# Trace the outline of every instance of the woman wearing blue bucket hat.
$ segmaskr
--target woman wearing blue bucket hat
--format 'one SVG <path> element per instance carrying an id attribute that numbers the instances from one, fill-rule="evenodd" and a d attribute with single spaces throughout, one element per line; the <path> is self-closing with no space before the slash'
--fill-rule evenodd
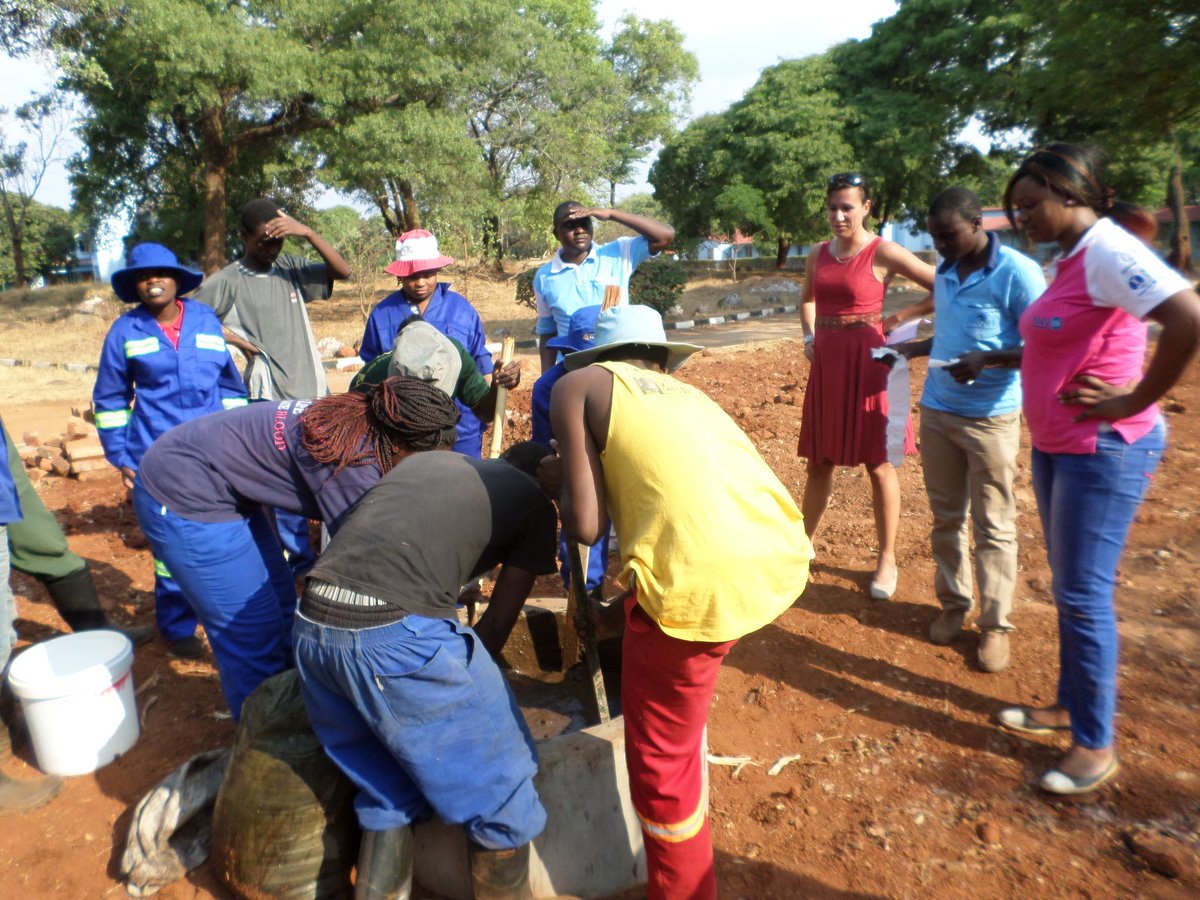
<path id="1" fill-rule="evenodd" d="M 201 285 L 202 273 L 180 266 L 174 253 L 158 243 L 141 243 L 129 250 L 127 267 L 112 273 L 112 290 L 123 302 L 139 304 L 115 320 L 104 341 L 93 397 L 96 424 L 107 460 L 121 471 L 126 487 L 131 487 L 140 459 L 156 438 L 175 425 L 213 412 L 247 404 L 245 385 L 226 346 L 222 325 L 209 306 L 181 298 Z M 195 634 L 196 616 L 161 560 L 155 560 L 156 623 L 173 656 L 198 657 L 204 648 Z"/>

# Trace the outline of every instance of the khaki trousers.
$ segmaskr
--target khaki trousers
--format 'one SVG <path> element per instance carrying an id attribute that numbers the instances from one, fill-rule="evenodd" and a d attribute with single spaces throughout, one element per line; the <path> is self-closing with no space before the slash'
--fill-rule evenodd
<path id="1" fill-rule="evenodd" d="M 966 517 L 970 512 L 975 548 L 975 567 L 980 597 L 980 610 L 977 623 L 980 630 L 1013 630 L 1009 620 L 1017 570 L 1016 509 L 1012 488 L 1019 445 L 1020 424 L 1018 412 L 983 418 L 964 417 L 922 406 L 920 432 L 922 466 L 933 519 L 931 546 L 936 565 L 935 594 L 944 609 L 971 610 L 973 593 Z"/>

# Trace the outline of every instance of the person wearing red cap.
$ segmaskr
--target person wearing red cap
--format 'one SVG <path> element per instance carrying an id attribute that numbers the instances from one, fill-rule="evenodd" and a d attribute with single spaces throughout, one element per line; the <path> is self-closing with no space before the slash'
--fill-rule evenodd
<path id="1" fill-rule="evenodd" d="M 486 348 L 486 336 L 479 314 L 464 296 L 450 289 L 450 283 L 438 280 L 439 271 L 454 263 L 453 259 L 440 253 L 436 237 L 428 231 L 417 229 L 402 234 L 396 241 L 396 259 L 384 271 L 399 278 L 401 288 L 376 305 L 369 315 L 361 342 L 359 354 L 365 364 L 390 350 L 402 324 L 416 314 L 445 335 L 457 341 L 468 350 L 482 375 L 493 374 L 493 360 Z M 472 409 L 456 399 L 461 415 L 454 451 L 476 458 L 481 458 L 483 422 Z M 506 388 L 514 388 L 520 383 L 520 362 L 513 362 L 493 375 L 493 381 Z"/>

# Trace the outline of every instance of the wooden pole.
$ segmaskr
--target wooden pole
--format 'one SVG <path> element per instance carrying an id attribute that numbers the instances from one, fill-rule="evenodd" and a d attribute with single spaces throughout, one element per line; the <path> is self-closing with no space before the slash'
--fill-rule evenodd
<path id="1" fill-rule="evenodd" d="M 503 438 L 503 427 L 507 394 L 507 389 L 501 386 L 497 390 L 496 406 L 493 418 L 492 437 L 489 458 L 496 458 L 500 456 Z M 503 340 L 499 368 L 502 369 L 511 362 L 515 347 L 515 338 L 507 335 Z"/>
<path id="2" fill-rule="evenodd" d="M 572 623 L 585 660 L 592 685 L 598 724 L 610 721 L 610 712 L 598 653 L 594 619 L 586 587 L 587 556 L 591 548 L 574 542 L 568 542 L 568 553 L 570 572 L 570 588 L 568 602 L 568 618 Z M 564 648 L 564 665 L 572 665 L 575 657 Z"/>

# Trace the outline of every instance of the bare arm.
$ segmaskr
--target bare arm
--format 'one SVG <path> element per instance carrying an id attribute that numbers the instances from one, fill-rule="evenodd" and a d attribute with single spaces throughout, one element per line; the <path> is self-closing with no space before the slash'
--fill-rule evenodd
<path id="1" fill-rule="evenodd" d="M 646 238 L 651 252 L 657 253 L 667 248 L 675 239 L 675 229 L 670 225 L 651 218 L 616 209 L 588 209 L 572 214 L 580 217 L 587 215 L 603 221 L 613 221 L 631 229 Z"/>
<path id="2" fill-rule="evenodd" d="M 805 263 L 802 301 L 799 312 L 801 322 L 805 337 L 804 353 L 811 363 L 813 357 L 811 336 L 815 341 L 815 300 L 813 279 L 821 244 L 816 244 L 810 250 Z"/>
<path id="3" fill-rule="evenodd" d="M 484 645 L 493 657 L 498 657 L 513 629 L 524 603 L 533 587 L 537 575 L 519 567 L 504 564 L 499 572 L 486 610 L 474 627 Z"/>
<path id="4" fill-rule="evenodd" d="M 555 384 L 551 397 L 551 425 L 557 441 L 562 464 L 562 487 L 559 500 L 561 517 L 568 539 L 587 545 L 595 543 L 608 527 L 608 517 L 605 500 L 604 476 L 600 461 L 600 451 L 588 421 L 589 401 L 594 402 L 594 394 L 607 380 L 607 388 L 611 397 L 611 375 L 604 369 L 586 368 L 566 374 Z"/>
<path id="5" fill-rule="evenodd" d="M 884 332 L 888 333 L 905 322 L 931 315 L 934 310 L 934 303 L 932 294 L 928 294 L 923 299 L 900 310 L 884 319 L 882 325 Z"/>
<path id="6" fill-rule="evenodd" d="M 1089 407 L 1076 417 L 1077 421 L 1090 418 L 1117 420 L 1136 414 L 1161 398 L 1178 380 L 1200 350 L 1200 297 L 1193 289 L 1176 293 L 1151 310 L 1147 317 L 1163 326 L 1147 371 L 1141 379 L 1124 385 L 1110 385 L 1093 376 L 1085 375 L 1077 380 L 1082 386 L 1065 390 L 1059 395 L 1062 402 Z"/>
<path id="7" fill-rule="evenodd" d="M 223 330 L 223 335 L 227 343 L 239 349 L 248 359 L 256 355 L 260 352 L 259 348 L 240 335 L 226 327 Z"/>
<path id="8" fill-rule="evenodd" d="M 900 275 L 929 291 L 933 290 L 936 271 L 933 266 L 920 260 L 910 251 L 891 241 L 884 240 L 879 246 L 875 260 L 886 269 L 888 281 Z"/>
<path id="9" fill-rule="evenodd" d="M 339 252 L 314 230 L 310 227 L 299 222 L 280 210 L 279 216 L 266 224 L 265 233 L 274 238 L 296 237 L 306 239 L 322 258 L 326 265 L 328 274 L 331 280 L 344 280 L 350 276 L 350 268 Z"/>

